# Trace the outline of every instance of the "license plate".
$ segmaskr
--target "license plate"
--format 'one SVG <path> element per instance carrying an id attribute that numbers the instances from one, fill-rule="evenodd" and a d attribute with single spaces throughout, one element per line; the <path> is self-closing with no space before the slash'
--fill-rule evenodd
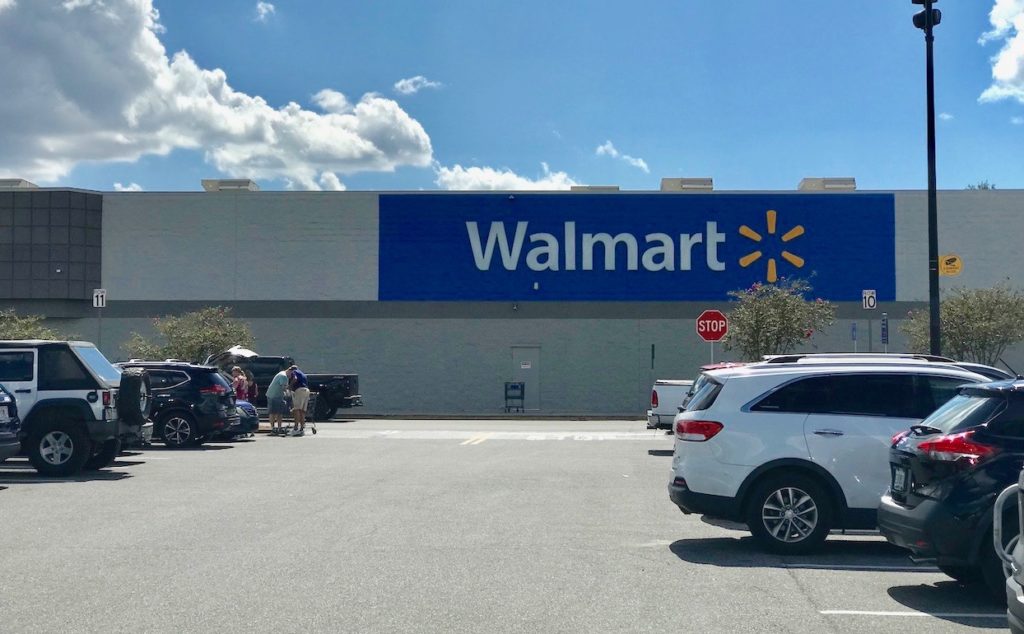
<path id="1" fill-rule="evenodd" d="M 892 491 L 899 493 L 905 493 L 907 489 L 908 475 L 908 469 L 896 467 L 893 472 Z"/>

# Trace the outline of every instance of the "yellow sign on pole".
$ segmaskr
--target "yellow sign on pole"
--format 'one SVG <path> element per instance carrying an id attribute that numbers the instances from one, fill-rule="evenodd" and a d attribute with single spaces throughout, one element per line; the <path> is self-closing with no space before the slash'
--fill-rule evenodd
<path id="1" fill-rule="evenodd" d="M 939 274 L 943 276 L 958 276 L 962 272 L 963 266 L 963 261 L 958 255 L 952 254 L 948 254 L 940 257 L 939 262 Z"/>

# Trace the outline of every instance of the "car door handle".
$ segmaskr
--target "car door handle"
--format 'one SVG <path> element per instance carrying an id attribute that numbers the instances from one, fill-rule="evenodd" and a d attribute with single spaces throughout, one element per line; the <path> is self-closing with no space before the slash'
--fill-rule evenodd
<path id="1" fill-rule="evenodd" d="M 30 389 L 17 389 L 16 388 L 15 393 L 31 393 L 32 390 Z"/>
<path id="2" fill-rule="evenodd" d="M 843 436 L 844 432 L 839 430 L 833 429 L 821 429 L 817 430 L 812 431 L 815 435 L 824 436 L 834 437 Z"/>

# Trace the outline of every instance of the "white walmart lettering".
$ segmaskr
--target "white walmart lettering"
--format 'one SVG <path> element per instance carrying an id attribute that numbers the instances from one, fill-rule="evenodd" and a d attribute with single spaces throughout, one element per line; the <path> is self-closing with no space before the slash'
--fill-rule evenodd
<path id="1" fill-rule="evenodd" d="M 677 244 L 671 235 L 663 233 L 651 233 L 644 236 L 645 245 L 641 255 L 637 237 L 629 233 L 581 233 L 579 244 L 581 270 L 592 271 L 602 259 L 595 259 L 595 252 L 599 245 L 603 253 L 603 271 L 613 271 L 619 267 L 619 256 L 624 252 L 626 269 L 634 272 L 642 268 L 647 271 L 690 271 L 692 267 L 692 253 L 695 245 L 704 244 L 706 267 L 712 271 L 724 271 L 726 266 L 718 257 L 718 247 L 725 242 L 726 236 L 717 230 L 717 222 L 708 221 L 703 234 L 679 234 Z M 504 269 L 511 271 L 518 268 L 525 241 L 529 239 L 525 261 L 527 268 L 534 271 L 577 270 L 576 222 L 564 222 L 562 241 L 554 234 L 542 232 L 527 235 L 529 222 L 518 221 L 510 241 L 504 222 L 492 221 L 484 243 L 481 238 L 478 222 L 467 221 L 466 226 L 475 265 L 481 271 L 490 270 L 496 249 Z"/>

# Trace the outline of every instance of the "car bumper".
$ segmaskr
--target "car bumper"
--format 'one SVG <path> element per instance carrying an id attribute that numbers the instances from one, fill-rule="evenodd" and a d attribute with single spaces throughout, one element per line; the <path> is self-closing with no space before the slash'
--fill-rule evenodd
<path id="1" fill-rule="evenodd" d="M 145 446 L 151 444 L 153 435 L 154 425 L 151 420 L 139 426 L 134 426 L 124 425 L 122 430 L 121 439 L 123 448 Z"/>
<path id="2" fill-rule="evenodd" d="M 1007 616 L 1010 630 L 1014 634 L 1024 634 L 1024 590 L 1014 577 L 1010 576 L 1006 582 L 1007 608 Z"/>
<path id="3" fill-rule="evenodd" d="M 128 425 L 123 425 L 119 419 L 110 419 L 112 420 L 90 421 L 86 422 L 90 438 L 95 443 L 102 443 L 108 440 L 113 439 L 120 438 L 122 432 L 128 429 Z"/>
<path id="4" fill-rule="evenodd" d="M 214 435 L 229 433 L 233 426 L 238 427 L 240 418 L 237 415 L 224 417 L 204 416 L 197 418 L 197 426 L 200 436 L 207 437 Z"/>
<path id="5" fill-rule="evenodd" d="M 905 507 L 895 502 L 889 494 L 884 494 L 879 505 L 877 518 L 879 531 L 891 543 L 911 551 L 920 557 L 935 558 L 940 564 L 957 565 L 974 565 L 975 526 L 951 515 L 940 502 L 933 500 L 923 500 L 914 508 Z"/>
<path id="6" fill-rule="evenodd" d="M 0 436 L 0 462 L 17 455 L 20 452 L 21 444 L 16 434 L 4 434 Z"/>
<path id="7" fill-rule="evenodd" d="M 671 429 L 674 421 L 674 416 L 660 415 L 648 410 L 647 415 L 647 429 Z"/>
<path id="8" fill-rule="evenodd" d="M 239 419 L 228 427 L 225 433 L 231 435 L 236 434 L 253 433 L 259 430 L 259 417 L 239 417 Z"/>
<path id="9" fill-rule="evenodd" d="M 689 490 L 684 484 L 679 484 L 678 480 L 668 485 L 669 498 L 681 509 L 682 513 L 704 515 L 712 518 L 723 519 L 738 522 L 744 522 L 739 502 L 736 498 L 698 493 Z"/>

